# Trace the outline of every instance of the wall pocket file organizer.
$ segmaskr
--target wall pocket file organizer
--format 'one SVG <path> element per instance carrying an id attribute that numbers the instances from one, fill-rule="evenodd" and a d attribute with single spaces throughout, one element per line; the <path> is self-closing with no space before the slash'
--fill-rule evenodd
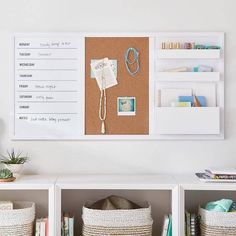
<path id="1" fill-rule="evenodd" d="M 13 35 L 13 49 L 14 53 L 13 62 L 13 92 L 14 100 L 12 108 L 13 139 L 72 140 L 89 140 L 118 139 L 122 140 L 137 139 L 159 140 L 164 139 L 224 139 L 224 33 L 219 32 L 203 33 L 160 33 L 134 33 L 130 34 L 116 33 L 111 34 L 93 33 L 20 33 Z"/>

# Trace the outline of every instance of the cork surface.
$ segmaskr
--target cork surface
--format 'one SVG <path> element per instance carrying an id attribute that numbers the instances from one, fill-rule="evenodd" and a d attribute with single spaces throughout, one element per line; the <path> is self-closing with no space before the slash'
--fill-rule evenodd
<path id="1" fill-rule="evenodd" d="M 85 43 L 85 77 L 85 134 L 89 135 L 100 134 L 101 128 L 101 122 L 98 115 L 99 107 L 100 92 L 96 80 L 90 78 L 90 65 L 91 59 L 101 59 L 107 57 L 110 59 L 116 59 L 118 67 L 117 74 L 118 85 L 115 86 L 106 90 L 107 98 L 107 105 L 106 132 L 107 135 L 128 135 L 149 134 L 149 41 L 148 37 L 87 37 Z M 139 52 L 140 68 L 140 72 L 134 77 L 131 76 L 126 69 L 124 57 L 125 52 L 130 47 L 135 47 Z M 118 116 L 117 111 L 117 97 L 136 97 L 136 116 Z"/>

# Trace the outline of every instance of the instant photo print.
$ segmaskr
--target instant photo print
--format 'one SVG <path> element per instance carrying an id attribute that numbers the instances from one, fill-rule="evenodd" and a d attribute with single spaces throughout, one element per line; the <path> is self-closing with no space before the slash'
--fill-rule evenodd
<path id="1" fill-rule="evenodd" d="M 136 101 L 135 97 L 118 97 L 117 100 L 117 108 L 118 116 L 135 116 L 136 114 Z"/>

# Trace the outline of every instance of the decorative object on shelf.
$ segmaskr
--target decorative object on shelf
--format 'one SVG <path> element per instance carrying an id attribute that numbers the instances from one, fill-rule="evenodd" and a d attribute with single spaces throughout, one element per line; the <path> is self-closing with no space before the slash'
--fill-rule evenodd
<path id="1" fill-rule="evenodd" d="M 199 173 L 194 174 L 199 178 L 199 180 L 206 182 L 236 182 L 236 169 L 234 168 L 217 169 L 208 168 L 210 169 L 206 169 L 205 172 Z"/>
<path id="2" fill-rule="evenodd" d="M 161 45 L 161 49 L 188 49 L 186 50 L 193 49 L 219 49 L 217 50 L 221 49 L 221 47 L 216 45 L 209 45 L 197 44 L 194 42 L 185 42 L 181 44 L 180 42 L 162 42 Z"/>
<path id="3" fill-rule="evenodd" d="M 5 164 L 5 167 L 10 170 L 13 174 L 14 177 L 19 177 L 21 172 L 23 168 L 23 166 L 28 160 L 29 159 L 27 155 L 23 155 L 21 151 L 20 153 L 18 150 L 17 154 L 14 149 L 14 148 L 10 151 L 12 152 L 7 151 L 8 156 L 2 156 L 5 158 L 1 160 L 1 163 Z"/>
<path id="4" fill-rule="evenodd" d="M 0 182 L 11 182 L 15 180 L 15 177 L 14 177 L 12 172 L 8 169 L 3 169 L 1 170 L 0 171 Z"/>
<path id="5" fill-rule="evenodd" d="M 83 221 L 83 236 L 94 235 L 131 235 L 141 235 L 152 236 L 152 227 L 153 221 L 151 215 L 151 206 L 146 204 L 142 207 L 133 202 L 121 197 L 117 196 L 111 196 L 109 197 L 98 201 L 93 204 L 86 203 L 83 209 L 83 213 L 82 217 Z"/>
<path id="6" fill-rule="evenodd" d="M 126 68 L 129 74 L 133 77 L 140 71 L 139 53 L 135 48 L 131 47 L 130 48 L 129 47 L 125 53 L 125 62 Z M 133 71 L 132 72 L 130 67 L 134 65 L 135 63 L 136 65 L 136 69 Z M 129 59 L 132 57 L 131 54 L 132 53 L 133 55 L 133 60 Z"/>
<path id="7" fill-rule="evenodd" d="M 0 235 L 3 236 L 32 236 L 33 234 L 33 230 L 35 215 L 35 203 L 31 202 L 14 202 L 13 205 L 13 210 L 0 210 Z"/>

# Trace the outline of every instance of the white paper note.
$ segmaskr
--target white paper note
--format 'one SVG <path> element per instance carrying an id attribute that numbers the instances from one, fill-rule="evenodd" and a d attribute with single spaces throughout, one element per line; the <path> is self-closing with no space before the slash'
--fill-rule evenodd
<path id="1" fill-rule="evenodd" d="M 100 90 L 109 88 L 114 86 L 118 84 L 115 74 L 111 66 L 111 64 L 108 58 L 104 58 L 104 59 L 97 61 L 91 64 L 91 69 L 92 69 L 96 79 L 98 85 L 100 89 Z"/>

